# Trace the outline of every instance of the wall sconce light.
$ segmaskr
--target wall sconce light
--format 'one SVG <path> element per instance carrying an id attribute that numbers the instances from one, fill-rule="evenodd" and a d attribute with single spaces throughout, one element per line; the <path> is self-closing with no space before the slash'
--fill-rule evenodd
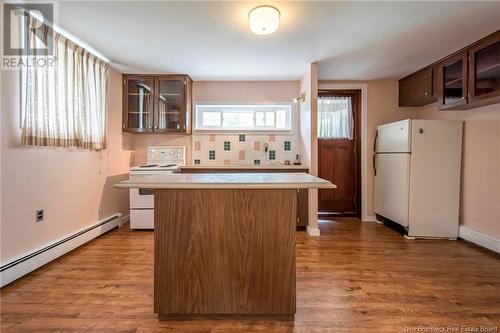
<path id="1" fill-rule="evenodd" d="M 297 104 L 297 103 L 301 102 L 305 102 L 305 92 L 304 92 L 300 94 L 300 96 L 293 99 L 293 103 Z"/>

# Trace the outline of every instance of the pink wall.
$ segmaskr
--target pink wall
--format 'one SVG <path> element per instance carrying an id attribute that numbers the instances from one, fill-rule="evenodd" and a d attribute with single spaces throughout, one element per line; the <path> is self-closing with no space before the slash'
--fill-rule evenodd
<path id="1" fill-rule="evenodd" d="M 464 111 L 438 111 L 436 105 L 432 104 L 418 109 L 418 119 L 441 119 L 464 120 L 462 168 L 462 184 L 460 218 L 461 224 L 473 230 L 500 239 L 500 104 L 492 105 Z"/>
<path id="2" fill-rule="evenodd" d="M 445 119 L 464 120 L 464 133 L 462 167 L 462 183 L 460 217 L 460 223 L 474 230 L 496 238 L 500 237 L 500 104 L 464 111 L 438 111 L 435 104 L 430 105 L 419 108 L 398 108 L 398 82 L 394 80 L 382 80 L 380 81 L 367 81 L 368 92 L 367 109 L 367 159 L 368 175 L 367 179 L 368 205 L 368 215 L 373 214 L 373 171 L 372 158 L 373 150 L 372 146 L 375 135 L 377 125 L 408 118 L 431 119 Z M 321 81 L 320 84 L 339 83 L 364 83 L 362 82 L 328 81 Z"/>
<path id="3" fill-rule="evenodd" d="M 290 101 L 298 95 L 299 91 L 299 81 L 195 81 L 193 84 L 193 101 L 195 105 L 198 102 L 279 102 Z M 146 154 L 148 146 L 159 145 L 186 145 L 187 163 L 191 165 L 192 136 L 188 135 L 170 134 L 152 134 L 146 135 L 142 134 L 138 135 L 130 134 L 134 152 L 132 160 L 133 165 L 146 164 Z"/>
<path id="4" fill-rule="evenodd" d="M 318 67 L 317 63 L 312 63 L 307 65 L 305 72 L 300 82 L 300 94 L 304 94 L 305 100 L 300 103 L 300 138 L 302 145 L 302 158 L 303 164 L 308 165 L 311 174 L 317 176 L 318 170 L 318 164 L 317 153 L 318 149 L 317 138 L 317 107 L 318 85 Z M 308 232 L 313 235 L 319 235 L 318 220 L 318 189 L 310 189 L 308 195 Z"/>
<path id="5" fill-rule="evenodd" d="M 323 80 L 319 82 L 320 87 L 325 87 L 330 84 L 337 84 L 358 86 L 365 84 L 367 89 L 366 108 L 367 106 L 366 117 L 367 130 L 366 137 L 366 153 L 365 157 L 366 161 L 366 178 L 362 174 L 363 182 L 366 182 L 367 210 L 368 218 L 374 219 L 373 204 L 374 182 L 374 178 L 372 158 L 373 154 L 373 140 L 374 140 L 377 126 L 386 123 L 409 118 L 415 118 L 417 115 L 417 110 L 410 108 L 403 109 L 398 107 L 398 84 L 397 80 L 352 81 L 345 81 Z"/>
<path id="6" fill-rule="evenodd" d="M 290 101 L 298 95 L 299 89 L 299 81 L 195 81 L 193 84 L 193 100 L 196 102 L 222 102 L 226 101 L 243 102 L 279 102 Z"/>
<path id="7" fill-rule="evenodd" d="M 367 209 L 369 215 L 373 215 L 374 172 L 372 159 L 373 153 L 373 144 L 375 137 L 377 125 L 410 118 L 416 118 L 417 114 L 415 109 L 409 108 L 399 108 L 398 103 L 398 80 L 377 80 L 375 81 L 368 81 L 367 120 L 367 157 L 368 177 L 367 181 L 368 203 Z"/>
<path id="8" fill-rule="evenodd" d="M 74 149 L 19 146 L 20 138 L 19 71 L 2 71 L 1 156 L 1 256 L 3 262 L 91 225 L 106 217 L 118 212 L 128 215 L 128 192 L 111 188 L 112 184 L 121 179 L 126 179 L 130 162 L 130 143 L 121 135 L 121 75 L 112 69 L 110 76 L 110 94 L 107 132 L 108 148 L 100 152 Z M 45 209 L 45 221 L 38 224 L 35 220 L 35 209 Z"/>

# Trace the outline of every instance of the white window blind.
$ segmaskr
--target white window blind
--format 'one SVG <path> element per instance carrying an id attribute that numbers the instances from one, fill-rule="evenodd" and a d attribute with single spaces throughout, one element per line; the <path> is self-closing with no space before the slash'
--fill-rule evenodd
<path id="1" fill-rule="evenodd" d="M 354 124 L 352 105 L 352 97 L 318 97 L 318 138 L 341 139 L 346 139 L 353 140 Z"/>
<path id="2" fill-rule="evenodd" d="M 237 130 L 254 131 L 287 131 L 291 130 L 291 104 L 271 105 L 226 105 L 221 104 L 217 105 L 196 105 L 196 129 L 201 130 L 212 130 L 233 131 Z"/>
<path id="3" fill-rule="evenodd" d="M 107 96 L 107 84 L 109 68 L 108 64 L 40 22 L 31 16 L 25 30 L 25 37 L 29 45 L 34 46 L 39 35 L 46 39 L 45 45 L 49 37 L 53 39 L 54 55 L 54 65 L 50 66 L 29 68 L 24 71 L 23 76 L 22 94 L 23 98 L 22 143 L 26 145 L 75 147 L 100 150 L 105 148 Z M 41 54 L 34 57 L 45 57 Z"/>

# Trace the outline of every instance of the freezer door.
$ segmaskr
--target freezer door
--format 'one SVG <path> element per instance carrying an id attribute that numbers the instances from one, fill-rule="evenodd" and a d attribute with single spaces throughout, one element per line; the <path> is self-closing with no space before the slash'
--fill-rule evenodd
<path id="1" fill-rule="evenodd" d="M 411 151 L 411 120 L 409 119 L 400 121 L 381 125 L 377 127 L 377 132 L 375 142 L 375 151 L 379 153 L 405 153 Z"/>
<path id="2" fill-rule="evenodd" d="M 424 120 L 414 120 L 412 127 L 412 146 L 410 184 L 410 205 L 409 210 L 410 222 L 409 235 L 420 237 L 439 237 L 454 238 L 458 237 L 459 222 L 461 164 L 462 142 L 462 121 Z"/>
<path id="3" fill-rule="evenodd" d="M 385 217 L 406 227 L 408 226 L 409 190 L 410 154 L 406 153 L 400 154 L 377 154 L 375 158 L 376 170 L 374 196 L 374 212 Z"/>

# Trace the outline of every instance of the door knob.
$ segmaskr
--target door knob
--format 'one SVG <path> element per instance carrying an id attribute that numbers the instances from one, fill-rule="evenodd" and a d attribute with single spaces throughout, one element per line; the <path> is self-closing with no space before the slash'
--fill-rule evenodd
<path id="1" fill-rule="evenodd" d="M 422 128 L 420 128 L 419 131 L 420 135 L 421 134 L 424 132 Z"/>

